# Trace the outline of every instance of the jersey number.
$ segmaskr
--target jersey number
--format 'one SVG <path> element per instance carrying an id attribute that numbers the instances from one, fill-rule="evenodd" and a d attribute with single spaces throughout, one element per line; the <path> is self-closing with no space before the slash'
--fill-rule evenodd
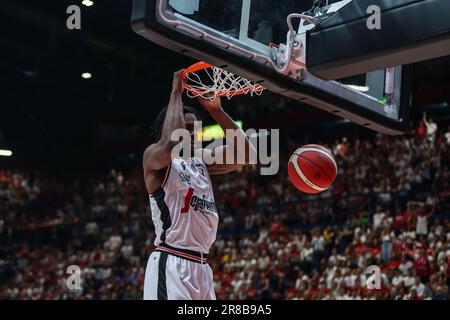
<path id="1" fill-rule="evenodd" d="M 195 189 L 189 188 L 185 199 L 184 206 L 181 210 L 181 213 L 188 213 L 190 205 L 191 200 Z"/>

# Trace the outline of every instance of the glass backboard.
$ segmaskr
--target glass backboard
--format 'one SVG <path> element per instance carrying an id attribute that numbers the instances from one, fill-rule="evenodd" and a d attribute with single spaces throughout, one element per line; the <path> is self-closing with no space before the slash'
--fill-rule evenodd
<path id="1" fill-rule="evenodd" d="M 301 13 L 317 17 L 318 21 L 324 20 L 353 0 L 320 0 L 134 0 L 132 22 L 134 30 L 150 40 L 187 55 L 210 63 L 258 82 L 270 90 L 315 106 L 356 122 L 372 129 L 390 134 L 400 134 L 404 129 L 404 123 L 407 116 L 405 101 L 401 101 L 402 85 L 405 81 L 401 66 L 372 72 L 334 81 L 326 81 L 316 77 L 304 70 L 304 64 L 294 65 L 288 73 L 278 58 L 287 50 L 289 29 L 286 17 L 293 13 Z M 305 20 L 292 19 L 293 28 L 298 34 L 305 33 L 314 26 Z M 296 70 L 297 74 L 293 74 L 291 70 Z M 336 45 L 340 45 L 337 38 Z"/>

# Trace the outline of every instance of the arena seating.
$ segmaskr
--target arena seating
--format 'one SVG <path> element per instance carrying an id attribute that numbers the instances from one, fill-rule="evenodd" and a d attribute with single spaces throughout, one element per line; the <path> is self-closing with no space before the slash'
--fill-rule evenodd
<path id="1" fill-rule="evenodd" d="M 351 139 L 328 144 L 335 154 L 339 166 L 338 178 L 330 190 L 317 196 L 302 195 L 290 184 L 286 172 L 288 153 L 282 155 L 280 173 L 276 176 L 261 177 L 256 167 L 248 167 L 237 173 L 213 178 L 221 220 L 218 238 L 211 253 L 210 265 L 214 271 L 217 297 L 221 299 L 421 299 L 448 300 L 450 280 L 450 141 L 446 140 L 445 132 L 440 131 L 431 137 L 414 134 L 401 137 L 380 137 L 368 140 Z M 14 171 L 0 171 L 0 299 L 141 299 L 146 263 L 152 249 L 154 236 L 147 199 L 140 177 L 117 170 L 95 174 L 72 174 L 58 175 L 24 170 Z M 77 264 L 82 270 L 82 294 L 69 293 L 66 286 L 66 268 Z M 366 268 L 377 264 L 381 269 L 381 289 L 368 290 Z"/>

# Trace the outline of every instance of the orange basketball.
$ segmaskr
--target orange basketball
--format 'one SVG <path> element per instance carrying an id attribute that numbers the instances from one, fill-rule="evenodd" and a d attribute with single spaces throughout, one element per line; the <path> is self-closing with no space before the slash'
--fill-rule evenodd
<path id="1" fill-rule="evenodd" d="M 331 152 L 325 147 L 318 145 L 310 144 L 297 149 L 290 158 L 288 166 L 288 173 L 290 179 L 297 189 L 305 193 L 312 194 L 316 194 L 327 190 L 333 183 L 337 174 L 337 167 L 335 159 Z"/>

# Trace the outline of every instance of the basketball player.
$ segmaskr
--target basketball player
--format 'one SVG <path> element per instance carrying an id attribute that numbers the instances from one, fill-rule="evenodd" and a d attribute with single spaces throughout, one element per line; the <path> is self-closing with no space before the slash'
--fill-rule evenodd
<path id="1" fill-rule="evenodd" d="M 227 152 L 233 151 L 235 156 L 234 164 L 219 164 L 207 165 L 198 157 L 182 158 L 178 156 L 172 159 L 171 154 L 173 147 L 179 143 L 170 140 L 173 131 L 177 129 L 188 129 L 194 139 L 194 122 L 199 120 L 196 110 L 182 105 L 182 96 L 184 85 L 181 75 L 182 71 L 174 73 L 170 102 L 157 118 L 154 129 L 154 143 L 147 148 L 143 157 L 144 178 L 149 195 L 152 218 L 156 230 L 155 251 L 150 255 L 147 266 L 144 287 L 144 300 L 215 300 L 212 270 L 207 263 L 209 250 L 216 238 L 219 218 L 215 203 L 210 175 L 223 174 L 234 171 L 241 167 L 237 162 L 237 138 L 233 144 L 211 150 L 202 150 L 225 160 Z M 221 107 L 220 98 L 213 101 L 200 99 L 200 103 L 224 130 L 231 129 L 245 141 L 245 162 L 248 163 L 250 152 L 256 152 L 245 134 L 225 112 Z"/>

